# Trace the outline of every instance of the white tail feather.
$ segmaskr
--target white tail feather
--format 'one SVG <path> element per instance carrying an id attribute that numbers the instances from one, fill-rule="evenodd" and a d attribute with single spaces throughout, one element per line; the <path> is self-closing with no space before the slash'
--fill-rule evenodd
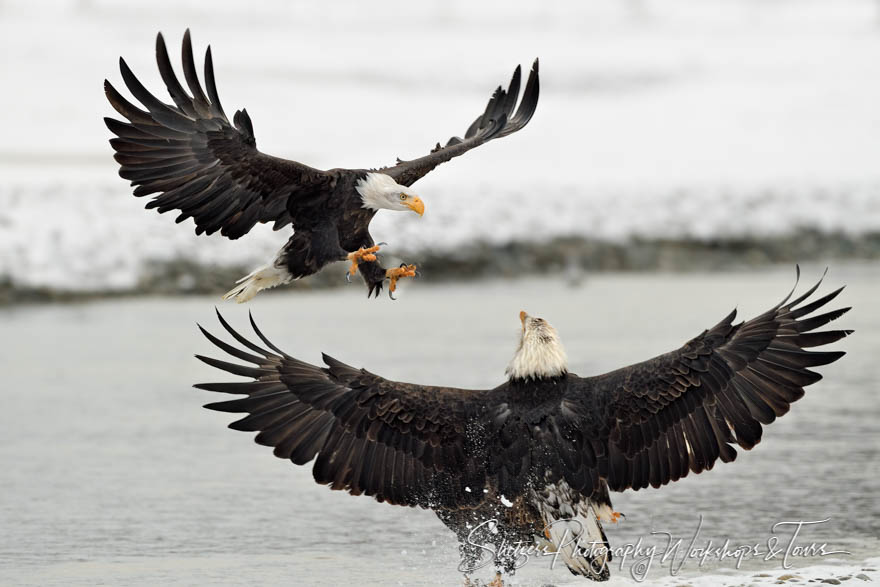
<path id="1" fill-rule="evenodd" d="M 559 519 L 554 521 L 549 528 L 552 546 L 559 554 L 561 559 L 572 572 L 599 581 L 607 580 L 610 575 L 610 570 L 608 566 L 607 543 L 596 516 L 591 507 L 587 514 L 579 514 L 570 519 Z"/>
<path id="2" fill-rule="evenodd" d="M 269 264 L 259 267 L 249 274 L 236 282 L 238 285 L 223 296 L 224 301 L 234 297 L 238 303 L 243 303 L 252 299 L 259 291 L 288 283 L 291 281 L 292 277 L 283 267 L 279 267 L 274 262 Z"/>
<path id="3" fill-rule="evenodd" d="M 545 526 L 545 535 L 540 538 L 542 543 L 558 556 L 573 573 L 588 577 L 595 581 L 606 581 L 610 576 L 610 556 L 607 539 L 603 531 L 599 517 L 605 515 L 611 518 L 611 507 L 580 496 L 569 487 L 563 480 L 554 484 L 548 485 L 540 495 L 535 495 L 535 504 L 540 508 Z"/>

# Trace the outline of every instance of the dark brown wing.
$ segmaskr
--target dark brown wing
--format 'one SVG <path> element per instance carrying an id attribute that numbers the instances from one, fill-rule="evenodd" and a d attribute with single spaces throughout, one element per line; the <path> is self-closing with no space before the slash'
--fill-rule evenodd
<path id="1" fill-rule="evenodd" d="M 108 127 L 118 138 L 110 139 L 122 177 L 131 181 L 135 197 L 156 194 L 146 207 L 160 211 L 180 210 L 177 222 L 193 217 L 197 234 L 219 232 L 233 240 L 245 234 L 258 222 L 274 222 L 275 230 L 291 222 L 299 204 L 324 196 L 333 183 L 333 175 L 296 162 L 262 154 L 256 148 L 251 120 L 245 110 L 236 112 L 231 125 L 220 104 L 215 84 L 211 52 L 209 47 L 205 59 L 206 95 L 199 82 L 194 63 L 189 30 L 184 35 L 182 57 L 185 79 L 192 96 L 183 89 L 172 68 L 161 32 L 157 37 L 156 48 L 158 68 L 175 105 L 165 104 L 152 95 L 137 79 L 121 57 L 120 68 L 123 79 L 132 94 L 147 110 L 142 110 L 129 102 L 105 79 L 105 91 L 110 104 L 130 122 L 104 118 Z"/>
<path id="2" fill-rule="evenodd" d="M 231 346 L 202 329 L 208 339 L 227 353 L 254 366 L 246 366 L 198 356 L 205 363 L 233 374 L 253 378 L 249 382 L 196 384 L 199 389 L 247 396 L 240 399 L 208 404 L 206 408 L 249 415 L 229 425 L 232 429 L 258 432 L 256 443 L 274 447 L 274 454 L 301 466 L 315 459 L 313 472 L 316 482 L 357 495 L 365 494 L 393 504 L 429 506 L 466 504 L 484 499 L 481 491 L 466 492 L 465 487 L 484 487 L 485 469 L 470 457 L 475 451 L 472 441 L 481 436 L 468 429 L 474 415 L 482 410 L 480 399 L 483 392 L 450 388 L 432 387 L 390 381 L 360 369 L 354 369 L 324 354 L 325 367 L 317 367 L 288 356 L 265 338 L 251 319 L 253 329 L 270 351 L 251 342 L 231 328 L 218 312 L 219 320 L 230 335 L 256 355 Z"/>
<path id="3" fill-rule="evenodd" d="M 408 161 L 399 160 L 398 165 L 381 170 L 402 185 L 409 186 L 439 165 L 493 139 L 503 137 L 522 129 L 530 120 L 536 108 L 539 95 L 539 79 L 538 75 L 539 63 L 537 58 L 533 64 L 518 110 L 514 113 L 519 93 L 521 74 L 521 67 L 517 66 L 507 91 L 500 86 L 496 89 L 482 114 L 478 116 L 466 131 L 464 139 L 454 136 L 443 147 L 438 143 L 429 155 Z"/>
<path id="4" fill-rule="evenodd" d="M 813 331 L 850 310 L 844 308 L 813 316 L 809 315 L 837 297 L 842 287 L 814 301 L 801 305 L 817 288 L 818 284 L 790 303 L 790 294 L 781 304 L 748 321 L 733 325 L 735 312 L 676 351 L 600 376 L 581 380 L 567 399 L 558 423 L 563 427 L 573 426 L 587 414 L 599 419 L 599 434 L 590 440 L 590 454 L 582 464 L 589 466 L 592 461 L 599 476 L 605 478 L 612 489 L 657 487 L 687 475 L 711 469 L 716 461 L 729 462 L 736 458 L 735 443 L 748 451 L 760 441 L 763 426 L 788 412 L 791 404 L 804 396 L 804 387 L 820 380 L 822 376 L 809 368 L 837 361 L 845 352 L 820 352 L 807 349 L 832 343 L 850 334 L 852 330 Z M 579 474 L 581 481 L 595 480 L 595 475 Z"/>

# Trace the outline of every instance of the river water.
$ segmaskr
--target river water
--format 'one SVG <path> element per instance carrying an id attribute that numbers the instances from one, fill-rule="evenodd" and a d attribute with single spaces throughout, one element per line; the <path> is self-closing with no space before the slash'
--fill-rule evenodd
<path id="1" fill-rule="evenodd" d="M 231 417 L 199 407 L 218 398 L 190 387 L 192 383 L 227 378 L 192 358 L 194 353 L 220 355 L 196 330 L 197 321 L 219 334 L 212 307 L 220 300 L 194 297 L 138 299 L 0 309 L 3 384 L 0 427 L 0 584 L 154 584 L 460 585 L 455 539 L 430 512 L 393 507 L 315 485 L 309 469 L 292 466 L 240 433 L 224 429 Z M 300 359 L 319 362 L 321 351 L 389 378 L 434 384 L 481 387 L 496 386 L 515 347 L 521 309 L 545 318 L 561 332 L 575 373 L 596 374 L 670 350 L 717 322 L 736 304 L 745 319 L 775 304 L 793 286 L 793 267 L 718 274 L 605 274 L 586 277 L 577 285 L 556 277 L 432 286 L 423 280 L 403 285 L 398 301 L 364 299 L 361 285 L 331 291 L 263 294 L 249 305 L 263 331 L 279 346 Z M 855 306 L 838 324 L 857 333 L 834 345 L 849 355 L 822 370 L 825 375 L 786 416 L 765 429 L 762 443 L 733 462 L 665 487 L 611 496 L 626 520 L 606 530 L 613 546 L 658 541 L 657 530 L 690 541 L 699 528 L 696 543 L 766 544 L 775 522 L 831 520 L 802 530 L 797 544 L 827 543 L 826 550 L 852 553 L 796 559 L 795 568 L 832 562 L 855 569 L 880 552 L 880 506 L 877 501 L 880 327 L 880 266 L 849 264 L 832 267 L 821 292 L 845 283 L 849 286 L 834 304 Z M 710 558 L 701 568 L 690 560 L 680 572 L 691 581 L 710 570 L 741 584 L 756 573 L 781 573 L 781 560 L 749 560 L 736 572 L 734 560 Z M 516 577 L 522 585 L 586 584 L 545 560 L 529 562 Z M 220 305 L 230 322 L 246 332 L 247 307 Z M 613 569 L 614 583 L 630 584 L 631 560 Z M 804 267 L 801 290 L 821 275 L 820 267 Z M 648 575 L 659 580 L 670 573 L 657 562 Z M 783 545 L 792 531 L 778 530 Z"/>

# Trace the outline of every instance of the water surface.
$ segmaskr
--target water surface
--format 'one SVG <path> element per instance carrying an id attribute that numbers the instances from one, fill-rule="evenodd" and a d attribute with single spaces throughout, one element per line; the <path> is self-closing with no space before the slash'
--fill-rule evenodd
<path id="1" fill-rule="evenodd" d="M 218 353 L 196 330 L 196 320 L 218 333 L 212 306 L 219 300 L 202 298 L 157 298 L 70 305 L 12 308 L 0 312 L 4 349 L 0 362 L 4 375 L 0 429 L 0 581 L 6 583 L 169 584 L 459 584 L 456 542 L 431 512 L 393 507 L 315 485 L 309 469 L 292 466 L 251 441 L 249 435 L 224 429 L 231 416 L 200 408 L 216 398 L 190 384 L 227 377 L 193 359 L 193 353 Z M 788 267 L 762 271 L 719 274 L 618 274 L 589 276 L 575 287 L 557 278 L 430 286 L 424 281 L 405 285 L 398 302 L 364 300 L 361 286 L 310 293 L 261 295 L 249 306 L 221 305 L 230 322 L 244 329 L 250 308 L 265 333 L 290 354 L 316 363 L 322 351 L 392 379 L 484 388 L 498 384 L 516 343 L 521 308 L 550 321 L 561 332 L 575 373 L 595 374 L 668 351 L 720 320 L 735 304 L 746 318 L 774 305 L 792 287 L 794 270 Z M 740 451 L 736 462 L 662 488 L 611 496 L 627 520 L 607 530 L 612 544 L 633 543 L 659 529 L 688 540 L 703 518 L 700 542 L 729 538 L 734 545 L 766 541 L 772 524 L 785 520 L 832 520 L 806 533 L 803 542 L 827 542 L 830 549 L 852 551 L 840 561 L 859 561 L 880 551 L 878 544 L 878 367 L 880 352 L 880 267 L 865 265 L 834 266 L 821 293 L 846 282 L 839 304 L 855 306 L 838 324 L 858 332 L 835 346 L 848 351 L 786 416 L 765 430 L 762 443 L 752 452 Z M 545 563 L 528 565 L 518 577 L 523 584 L 582 584 L 561 567 L 552 572 Z M 779 571 L 779 561 L 750 562 L 748 572 Z M 802 288 L 819 276 L 821 268 L 807 267 Z M 717 572 L 734 567 L 731 560 L 712 565 Z M 812 558 L 796 564 L 828 562 Z"/>

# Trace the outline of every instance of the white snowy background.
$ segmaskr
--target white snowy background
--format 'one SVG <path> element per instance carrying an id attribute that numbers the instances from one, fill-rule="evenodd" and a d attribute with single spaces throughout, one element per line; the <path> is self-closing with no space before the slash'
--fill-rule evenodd
<path id="1" fill-rule="evenodd" d="M 313 2 L 156 0 L 130 3 L 91 0 L 0 1 L 0 275 L 25 285 L 80 289 L 126 288 L 135 284 L 145 261 L 182 258 L 229 264 L 262 262 L 288 238 L 261 226 L 236 244 L 217 236 L 195 238 L 191 221 L 177 227 L 172 215 L 145 211 L 116 171 L 102 117 L 115 114 L 103 97 L 104 77 L 123 89 L 116 62 L 121 54 L 147 86 L 162 98 L 164 89 L 153 61 L 155 33 L 162 30 L 175 58 L 184 29 L 191 27 L 198 54 L 211 42 L 221 100 L 228 113 L 247 106 L 261 150 L 324 168 L 379 166 L 424 154 L 434 143 L 462 133 L 498 83 L 506 84 L 515 65 L 541 57 L 542 95 L 536 115 L 525 130 L 444 165 L 415 186 L 427 203 L 426 217 L 385 213 L 374 222 L 373 236 L 400 249 L 449 248 L 476 240 L 499 242 L 573 234 L 619 240 L 635 235 L 684 237 L 741 236 L 788 233 L 802 227 L 859 233 L 880 231 L 880 3 L 872 0 L 593 0 L 586 2 L 355 1 Z"/>

